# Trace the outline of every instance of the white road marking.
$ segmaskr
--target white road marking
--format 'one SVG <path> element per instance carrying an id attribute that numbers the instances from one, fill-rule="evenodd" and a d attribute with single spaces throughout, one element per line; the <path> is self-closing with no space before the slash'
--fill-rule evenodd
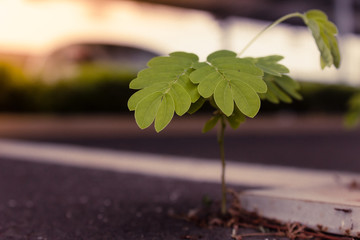
<path id="1" fill-rule="evenodd" d="M 161 155 L 137 153 L 113 150 L 109 150 L 60 144 L 7 140 L 0 140 L 0 157 L 17 160 L 22 160 L 66 165 L 80 167 L 100 169 L 124 172 L 138 173 L 157 176 L 178 178 L 197 181 L 220 182 L 220 161 L 201 159 L 194 159 L 186 157 L 165 156 Z M 250 164 L 228 161 L 226 173 L 228 183 L 255 186 L 280 187 L 304 187 L 331 183 L 335 183 L 341 179 L 341 181 L 349 181 L 354 178 L 358 177 L 358 175 L 347 173 L 327 171 L 318 171 L 285 167 Z"/>

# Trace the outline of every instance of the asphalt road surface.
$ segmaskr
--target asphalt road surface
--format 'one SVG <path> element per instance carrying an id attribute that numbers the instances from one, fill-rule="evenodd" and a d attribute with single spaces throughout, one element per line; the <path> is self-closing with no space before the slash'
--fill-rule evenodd
<path id="1" fill-rule="evenodd" d="M 201 207 L 201 199 L 205 195 L 215 199 L 219 196 L 220 186 L 216 184 L 203 183 L 107 171 L 16 161 L 1 158 L 0 163 L 0 240 L 117 240 L 136 240 L 140 239 L 153 240 L 162 239 L 167 240 L 190 239 L 185 236 L 191 236 L 195 239 L 230 239 L 231 233 L 231 228 L 216 228 L 211 230 L 198 227 L 194 224 L 178 218 L 174 215 L 185 215 L 192 209 Z"/>
<path id="2" fill-rule="evenodd" d="M 141 175 L 29 162 L 17 161 L 0 158 L 0 239 L 60 240 L 83 239 L 122 239 L 126 240 L 145 239 L 230 239 L 231 229 L 216 228 L 212 230 L 199 228 L 193 224 L 169 215 L 169 213 L 184 213 L 201 204 L 201 199 L 205 194 L 214 199 L 218 199 L 220 186 L 215 184 L 195 182 Z M 319 169 L 327 169 L 360 172 L 360 130 L 347 131 L 342 127 L 340 118 L 307 117 L 298 119 L 291 117 L 284 118 L 268 118 L 260 121 L 255 120 L 236 132 L 227 131 L 226 144 L 226 155 L 228 159 L 238 161 Z M 141 131 L 136 128 L 132 118 L 107 117 L 89 118 L 19 117 L 8 116 L 0 118 L 0 134 L 1 138 L 71 144 L 109 149 L 115 149 L 204 158 L 218 159 L 218 151 L 215 131 L 205 135 L 199 134 L 204 119 L 200 119 L 176 123 L 170 126 L 168 131 L 155 135 L 152 130 Z M 250 239 L 270 239 L 266 237 Z M 236 186 L 238 191 L 244 187 Z"/>

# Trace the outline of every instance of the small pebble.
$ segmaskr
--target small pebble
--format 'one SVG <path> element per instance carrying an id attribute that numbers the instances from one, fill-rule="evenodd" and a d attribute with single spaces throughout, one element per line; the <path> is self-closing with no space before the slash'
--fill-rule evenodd
<path id="1" fill-rule="evenodd" d="M 88 199 L 89 200 L 87 196 L 82 196 L 79 198 L 79 202 L 82 204 L 84 204 L 88 203 Z"/>
<path id="2" fill-rule="evenodd" d="M 25 202 L 25 206 L 28 208 L 30 208 L 34 207 L 34 202 L 30 200 L 29 200 Z"/>
<path id="3" fill-rule="evenodd" d="M 8 201 L 8 205 L 10 208 L 14 208 L 18 205 L 17 204 L 16 200 L 11 199 L 11 200 Z"/>
<path id="4" fill-rule="evenodd" d="M 67 211 L 66 214 L 66 218 L 71 219 L 72 218 L 72 214 L 71 211 Z"/>
<path id="5" fill-rule="evenodd" d="M 160 207 L 156 207 L 155 210 L 156 213 L 162 213 L 163 211 L 162 207 L 158 206 Z"/>
<path id="6" fill-rule="evenodd" d="M 106 199 L 107 200 L 104 200 L 103 204 L 105 205 L 103 206 L 109 207 L 111 204 L 111 200 L 110 199 Z"/>
<path id="7" fill-rule="evenodd" d="M 171 193 L 169 197 L 170 201 L 173 201 L 174 202 L 178 200 L 180 196 L 180 193 L 176 191 L 175 191 Z"/>

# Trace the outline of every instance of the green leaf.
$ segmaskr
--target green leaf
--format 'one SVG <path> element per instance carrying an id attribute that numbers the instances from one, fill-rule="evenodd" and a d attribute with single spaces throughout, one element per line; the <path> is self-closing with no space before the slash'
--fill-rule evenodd
<path id="1" fill-rule="evenodd" d="M 135 119 L 138 126 L 142 129 L 144 129 L 150 126 L 154 120 L 157 114 L 162 101 L 163 93 L 159 92 L 156 92 L 152 94 L 147 96 L 138 103 L 135 110 Z"/>
<path id="2" fill-rule="evenodd" d="M 160 56 L 152 58 L 147 64 L 150 67 L 159 67 L 164 66 L 168 67 L 173 66 L 187 68 L 191 66 L 194 61 L 191 58 L 181 57 L 176 56 L 178 54 L 175 54 L 175 56 L 164 56 Z"/>
<path id="3" fill-rule="evenodd" d="M 200 83 L 198 87 L 198 91 L 201 96 L 205 98 L 209 98 L 214 92 L 217 85 L 223 78 L 221 74 L 213 67 L 209 65 L 204 66 L 204 67 L 197 69 L 190 74 L 190 79 L 193 83 L 197 84 Z"/>
<path id="4" fill-rule="evenodd" d="M 207 63 L 205 62 L 196 62 L 198 63 L 194 63 L 193 66 L 194 69 L 198 69 L 207 65 Z"/>
<path id="5" fill-rule="evenodd" d="M 183 52 L 175 52 L 166 57 L 153 57 L 148 63 L 149 68 L 140 71 L 135 79 L 130 82 L 130 88 L 139 90 L 132 95 L 128 101 L 128 109 L 135 112 L 135 119 L 141 129 L 146 128 L 155 120 L 155 129 L 160 132 L 171 120 L 175 112 L 180 116 L 186 113 L 189 109 L 192 102 L 196 102 L 200 96 L 197 90 L 197 85 L 190 81 L 189 75 L 195 69 L 193 68 L 198 62 L 198 58 L 195 54 Z"/>
<path id="6" fill-rule="evenodd" d="M 242 113 L 250 117 L 254 117 L 260 108 L 260 99 L 257 93 L 265 93 L 267 89 L 266 83 L 262 80 L 263 71 L 255 65 L 251 60 L 238 58 L 236 57 L 236 53 L 222 50 L 209 55 L 207 64 L 193 71 L 190 75 L 190 79 L 193 83 L 198 84 L 198 91 L 202 97 L 207 98 L 214 96 L 215 103 L 226 116 L 230 116 L 233 112 L 235 103 Z"/>
<path id="7" fill-rule="evenodd" d="M 300 85 L 287 75 L 281 75 L 280 77 L 271 75 L 269 74 L 265 74 L 264 76 L 264 80 L 266 83 L 268 87 L 268 91 L 260 96 L 263 99 L 265 99 L 273 103 L 278 103 L 281 101 L 287 103 L 291 103 L 293 98 L 298 100 L 302 99 L 301 95 L 297 92 L 300 88 Z"/>
<path id="8" fill-rule="evenodd" d="M 137 78 L 133 79 L 128 86 L 132 89 L 140 89 L 144 88 L 160 83 L 170 83 L 178 80 L 178 75 L 183 74 L 184 70 L 184 68 L 177 66 L 173 66 L 165 67 L 167 66 L 164 66 L 160 67 L 148 68 L 143 70 L 138 73 Z"/>
<path id="9" fill-rule="evenodd" d="M 252 118 L 255 117 L 258 112 L 260 108 L 260 99 L 257 93 L 250 87 L 246 84 L 241 82 L 242 81 L 233 81 L 232 88 L 232 95 L 235 102 L 240 111 L 247 116 Z"/>
<path id="10" fill-rule="evenodd" d="M 128 107 L 130 111 L 134 111 L 138 103 L 142 100 L 149 95 L 153 94 L 155 92 L 164 92 L 167 88 L 168 90 L 168 84 L 166 83 L 158 83 L 160 84 L 155 84 L 149 87 L 143 89 L 136 92 L 129 98 L 128 103 Z"/>
<path id="11" fill-rule="evenodd" d="M 233 112 L 234 108 L 234 101 L 232 95 L 232 91 L 231 86 L 229 81 L 223 80 L 216 86 L 216 88 L 214 94 L 214 99 L 217 105 L 222 111 L 226 116 L 230 116 Z"/>
<path id="12" fill-rule="evenodd" d="M 196 102 L 200 97 L 200 95 L 197 89 L 197 85 L 194 85 L 194 83 L 192 83 L 189 77 L 190 73 L 194 70 L 192 69 L 189 70 L 189 71 L 182 76 L 180 76 L 178 82 L 186 91 L 189 95 L 192 103 Z"/>
<path id="13" fill-rule="evenodd" d="M 253 77 L 255 76 L 244 72 L 231 71 L 227 71 L 227 72 L 223 74 L 229 79 L 241 79 L 241 82 L 245 83 L 251 87 L 254 90 L 259 93 L 265 93 L 267 90 L 266 84 L 264 84 L 262 77 Z"/>
<path id="14" fill-rule="evenodd" d="M 235 52 L 227 50 L 221 50 L 214 52 L 209 55 L 208 54 L 207 61 L 211 62 L 213 60 L 217 58 L 224 57 L 229 57 L 234 58 L 238 55 Z"/>
<path id="15" fill-rule="evenodd" d="M 191 103 L 191 99 L 189 95 L 184 88 L 180 85 L 176 83 L 171 87 L 171 88 L 169 92 L 175 104 L 175 111 L 177 114 L 177 115 L 181 116 L 187 112 L 190 107 Z"/>
<path id="16" fill-rule="evenodd" d="M 174 57 L 180 57 L 184 58 L 189 59 L 193 62 L 198 62 L 199 59 L 197 55 L 192 53 L 182 52 L 178 51 L 180 52 L 174 52 L 169 54 L 169 56 Z"/>
<path id="17" fill-rule="evenodd" d="M 196 103 L 191 104 L 190 109 L 188 111 L 189 114 L 192 114 L 196 112 L 203 106 L 206 101 L 207 100 L 201 97 L 195 102 Z"/>
<path id="18" fill-rule="evenodd" d="M 264 74 L 262 70 L 258 67 L 254 65 L 254 63 L 250 60 L 246 58 L 228 57 L 221 57 L 217 58 L 214 58 L 209 61 L 212 65 L 217 67 L 220 70 L 232 70 L 250 74 L 252 75 L 261 77 Z"/>
<path id="19" fill-rule="evenodd" d="M 263 70 L 263 72 L 276 76 L 280 76 L 285 73 L 289 73 L 289 69 L 283 65 L 279 64 L 278 62 L 283 59 L 283 56 L 275 55 L 271 55 L 266 57 L 252 58 L 248 58 L 250 59 L 254 62 L 256 66 Z"/>
<path id="20" fill-rule="evenodd" d="M 255 65 L 260 68 L 265 72 L 263 79 L 266 83 L 268 89 L 266 93 L 260 93 L 261 99 L 265 99 L 273 103 L 279 103 L 280 101 L 288 103 L 291 103 L 293 98 L 300 100 L 302 99 L 301 95 L 297 91 L 300 87 L 298 83 L 288 76 L 283 74 L 289 72 L 288 68 L 278 63 L 284 57 L 277 55 L 270 55 L 270 56 L 255 58 L 247 58 L 254 62 Z"/>
<path id="21" fill-rule="evenodd" d="M 274 80 L 277 85 L 289 95 L 293 98 L 297 99 L 298 100 L 302 100 L 302 96 L 296 91 L 300 89 L 300 85 L 290 77 L 286 75 L 282 75 L 281 77 L 275 77 L 275 79 Z"/>
<path id="22" fill-rule="evenodd" d="M 221 116 L 221 115 L 218 114 L 214 116 L 209 119 L 205 124 L 202 130 L 203 133 L 205 133 L 213 129 L 216 125 L 219 120 L 220 120 Z"/>
<path id="23" fill-rule="evenodd" d="M 228 117 L 227 116 L 227 120 L 232 128 L 235 129 L 237 129 L 240 125 L 242 123 L 246 120 L 246 118 L 244 114 L 242 114 L 240 110 L 236 107 L 235 108 L 233 114 Z"/>
<path id="24" fill-rule="evenodd" d="M 169 123 L 173 117 L 175 108 L 173 98 L 168 94 L 164 94 L 161 100 L 162 100 L 155 118 L 155 129 L 158 133 L 159 132 L 165 128 Z"/>
<path id="25" fill-rule="evenodd" d="M 266 100 L 272 103 L 276 104 L 280 103 L 280 101 L 278 97 L 272 92 L 268 90 L 267 92 L 263 94 L 259 94 L 259 95 L 261 99 L 262 100 Z"/>
<path id="26" fill-rule="evenodd" d="M 174 114 L 175 107 L 174 102 L 170 94 L 166 93 L 156 92 L 146 97 L 139 102 L 136 107 L 135 112 L 135 116 L 136 122 L 141 129 L 144 129 L 150 126 L 155 119 L 155 128 L 157 132 L 161 131 L 171 120 Z"/>
<path id="27" fill-rule="evenodd" d="M 321 11 L 317 10 L 310 10 L 304 14 L 304 21 L 307 26 L 312 33 L 315 41 L 320 52 L 320 61 L 322 69 L 326 67 L 330 67 L 333 65 L 338 69 L 340 65 L 340 54 L 337 41 L 336 36 L 338 32 L 336 27 L 333 23 L 329 21 L 325 13 Z"/>
<path id="28" fill-rule="evenodd" d="M 267 83 L 268 87 L 268 91 L 273 93 L 279 100 L 284 102 L 287 103 L 291 103 L 292 101 L 293 100 L 272 81 L 268 81 Z"/>

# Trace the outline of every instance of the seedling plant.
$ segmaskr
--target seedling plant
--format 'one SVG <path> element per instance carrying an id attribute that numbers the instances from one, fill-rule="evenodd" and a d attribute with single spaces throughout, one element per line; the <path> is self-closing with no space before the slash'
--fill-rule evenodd
<path id="1" fill-rule="evenodd" d="M 228 50 L 219 50 L 208 55 L 206 61 L 199 61 L 197 54 L 185 52 L 173 52 L 166 56 L 153 57 L 148 63 L 148 68 L 140 71 L 135 79 L 130 82 L 130 88 L 138 90 L 128 99 L 128 109 L 135 112 L 135 119 L 138 126 L 142 129 L 149 127 L 154 122 L 155 131 L 160 132 L 169 124 L 175 114 L 182 116 L 187 113 L 194 114 L 208 101 L 214 109 L 213 116 L 204 124 L 203 133 L 207 132 L 212 129 L 218 124 L 218 142 L 222 167 L 221 174 L 221 186 L 222 190 L 221 213 L 226 214 L 227 210 L 226 203 L 225 162 L 224 139 L 225 128 L 229 125 L 232 129 L 237 129 L 246 118 L 255 118 L 260 108 L 261 100 L 266 100 L 276 104 L 280 102 L 292 103 L 292 99 L 301 100 L 301 96 L 298 92 L 300 85 L 288 75 L 289 69 L 278 62 L 284 58 L 279 55 L 273 55 L 262 57 L 242 57 L 243 53 L 264 33 L 285 20 L 295 17 L 301 18 L 312 34 L 320 54 L 320 60 L 321 68 L 334 66 L 339 69 L 340 61 L 340 56 L 337 39 L 337 28 L 321 10 L 310 10 L 302 14 L 297 12 L 286 15 L 268 26 L 252 39 L 238 54 Z"/>

